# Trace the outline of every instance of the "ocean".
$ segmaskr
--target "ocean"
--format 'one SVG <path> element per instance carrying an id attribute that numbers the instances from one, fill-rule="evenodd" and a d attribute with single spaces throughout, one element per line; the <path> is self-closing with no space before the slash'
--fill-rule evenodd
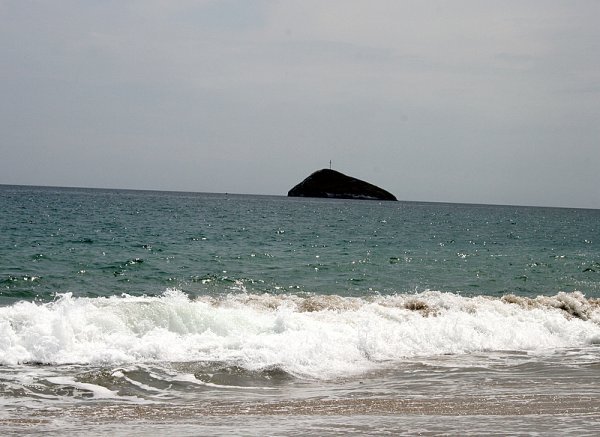
<path id="1" fill-rule="evenodd" d="M 388 202 L 193 193 L 10 186 L 0 186 L 0 434 L 95 435 L 482 435 L 598 435 L 600 431 L 600 210 L 405 202 Z"/>

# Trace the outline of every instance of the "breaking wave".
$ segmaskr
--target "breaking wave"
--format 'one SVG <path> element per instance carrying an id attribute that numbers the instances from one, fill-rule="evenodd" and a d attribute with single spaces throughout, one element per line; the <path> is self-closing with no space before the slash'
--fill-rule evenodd
<path id="1" fill-rule="evenodd" d="M 522 351 L 537 353 L 561 348 L 578 347 L 600 343 L 600 300 L 586 298 L 578 292 L 528 298 L 508 295 L 501 298 L 469 297 L 436 291 L 364 298 L 317 295 L 280 295 L 239 293 L 218 297 L 207 296 L 191 299 L 180 290 L 168 290 L 160 297 L 139 297 L 77 298 L 65 293 L 51 303 L 20 302 L 0 309 L 0 365 L 13 365 L 23 363 L 112 365 L 169 362 L 224 363 L 253 371 L 277 368 L 298 377 L 331 378 L 355 374 L 405 359 L 451 354 L 464 354 L 491 351 Z"/>

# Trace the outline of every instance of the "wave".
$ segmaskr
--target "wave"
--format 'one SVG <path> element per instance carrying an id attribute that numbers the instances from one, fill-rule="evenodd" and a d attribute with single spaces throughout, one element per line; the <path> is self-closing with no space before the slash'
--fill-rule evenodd
<path id="1" fill-rule="evenodd" d="M 0 365 L 14 365 L 23 363 L 115 365 L 129 363 L 190 362 L 225 363 L 250 371 L 278 368 L 297 377 L 332 378 L 364 372 L 379 366 L 417 357 L 497 351 L 519 351 L 542 353 L 560 348 L 580 347 L 600 343 L 600 300 L 586 298 L 578 292 L 528 298 L 509 295 L 500 298 L 463 296 L 438 291 L 367 298 L 356 298 L 331 295 L 281 295 L 241 293 L 218 297 L 207 296 L 191 299 L 180 290 L 167 290 L 163 295 L 154 297 L 115 296 L 106 298 L 78 298 L 65 293 L 50 303 L 21 302 L 0 308 Z"/>

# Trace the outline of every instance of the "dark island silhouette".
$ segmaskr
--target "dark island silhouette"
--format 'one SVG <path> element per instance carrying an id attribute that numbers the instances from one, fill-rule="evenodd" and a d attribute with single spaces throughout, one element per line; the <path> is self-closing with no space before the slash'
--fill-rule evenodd
<path id="1" fill-rule="evenodd" d="M 292 188 L 288 193 L 288 197 L 309 197 L 328 198 L 351 199 L 397 201 L 396 197 L 387 191 L 367 182 L 346 175 L 337 171 L 330 169 L 322 169 L 313 173 L 301 182 Z"/>

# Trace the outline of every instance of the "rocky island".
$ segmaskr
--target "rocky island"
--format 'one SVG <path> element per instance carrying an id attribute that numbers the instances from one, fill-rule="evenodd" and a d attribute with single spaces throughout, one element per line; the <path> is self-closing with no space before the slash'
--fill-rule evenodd
<path id="1" fill-rule="evenodd" d="M 397 201 L 396 197 L 387 191 L 367 182 L 346 175 L 334 170 L 328 169 L 322 169 L 313 173 L 301 182 L 292 188 L 288 193 L 288 197 L 312 197 L 329 198 Z"/>

